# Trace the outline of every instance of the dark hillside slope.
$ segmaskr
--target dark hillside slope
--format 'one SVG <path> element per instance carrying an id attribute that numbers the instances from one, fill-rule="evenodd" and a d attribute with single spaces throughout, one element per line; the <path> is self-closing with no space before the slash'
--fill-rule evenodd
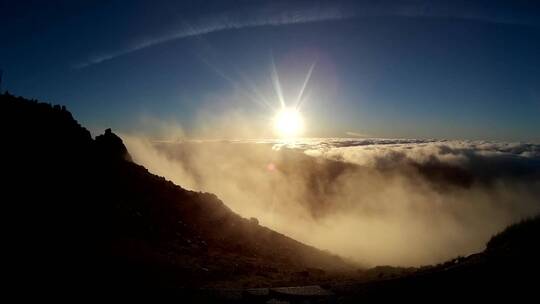
<path id="1" fill-rule="evenodd" d="M 353 285 L 341 285 L 337 284 L 334 288 L 334 292 L 339 295 L 342 303 L 357 303 L 361 301 L 406 301 L 410 300 L 419 301 L 459 301 L 470 300 L 493 301 L 528 302 L 537 297 L 538 288 L 537 275 L 540 270 L 540 215 L 513 225 L 491 238 L 484 251 L 467 257 L 458 258 L 439 265 L 420 268 L 413 273 L 402 277 Z"/>
<path id="2" fill-rule="evenodd" d="M 2 171 L 5 189 L 2 209 L 7 229 L 12 283 L 36 286 L 89 286 L 93 289 L 115 286 L 166 287 L 219 285 L 260 285 L 283 284 L 300 280 L 306 282 L 334 271 L 346 269 L 349 265 L 337 257 L 301 243 L 241 217 L 226 207 L 215 195 L 188 191 L 161 177 L 151 174 L 143 167 L 133 163 L 121 139 L 109 130 L 94 140 L 88 131 L 81 126 L 64 107 L 54 106 L 5 94 L 0 96 L 1 121 L 4 132 L 4 167 Z"/>

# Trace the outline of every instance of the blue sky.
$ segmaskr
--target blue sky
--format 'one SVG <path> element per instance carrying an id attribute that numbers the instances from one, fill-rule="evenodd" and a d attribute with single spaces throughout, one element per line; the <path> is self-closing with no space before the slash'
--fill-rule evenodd
<path id="1" fill-rule="evenodd" d="M 262 99 L 277 105 L 278 99 L 272 85 L 272 65 L 274 61 L 287 100 L 294 100 L 311 65 L 315 64 L 306 92 L 302 109 L 306 122 L 306 136 L 349 136 L 350 132 L 379 137 L 422 137 L 540 141 L 540 4 L 536 1 L 157 1 L 8 1 L 0 0 L 0 68 L 4 70 L 4 88 L 15 94 L 66 105 L 82 123 L 96 130 L 110 127 L 123 132 L 152 126 L 141 125 L 141 116 L 180 124 L 188 134 L 196 134 L 202 120 L 212 126 L 215 118 L 232 112 L 251 120 L 263 121 L 272 116 L 271 110 L 260 104 Z M 253 124 L 254 128 L 264 128 L 264 124 Z"/>

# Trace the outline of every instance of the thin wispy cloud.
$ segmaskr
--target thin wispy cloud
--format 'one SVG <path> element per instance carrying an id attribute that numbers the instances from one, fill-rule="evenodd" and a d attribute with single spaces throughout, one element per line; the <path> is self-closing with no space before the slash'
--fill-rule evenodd
<path id="1" fill-rule="evenodd" d="M 265 26 L 278 26 L 368 17 L 392 16 L 414 18 L 436 18 L 465 20 L 489 23 L 519 25 L 536 27 L 540 26 L 535 16 L 523 9 L 510 15 L 501 13 L 505 12 L 504 7 L 496 7 L 488 13 L 480 6 L 472 2 L 454 5 L 443 2 L 431 1 L 383 1 L 375 4 L 370 2 L 366 3 L 351 1 L 335 1 L 324 4 L 305 6 L 272 1 L 272 6 L 259 5 L 240 8 L 236 10 L 207 15 L 195 20 L 183 20 L 179 22 L 180 25 L 165 33 L 141 40 L 127 47 L 102 53 L 87 60 L 74 65 L 74 68 L 82 68 L 107 61 L 128 54 L 150 47 L 179 39 L 197 36 L 222 31 Z"/>
<path id="2" fill-rule="evenodd" d="M 144 40 L 123 49 L 109 52 L 93 57 L 86 61 L 75 65 L 74 68 L 82 68 L 109 60 L 153 46 L 169 42 L 174 40 L 202 35 L 221 31 L 263 26 L 276 26 L 317 22 L 346 19 L 353 17 L 352 13 L 339 7 L 317 7 L 319 8 L 273 12 L 261 11 L 257 13 L 252 13 L 252 17 L 247 19 L 242 20 L 238 13 L 224 13 L 191 23 L 183 22 L 183 26 L 176 30 L 163 35 Z"/>

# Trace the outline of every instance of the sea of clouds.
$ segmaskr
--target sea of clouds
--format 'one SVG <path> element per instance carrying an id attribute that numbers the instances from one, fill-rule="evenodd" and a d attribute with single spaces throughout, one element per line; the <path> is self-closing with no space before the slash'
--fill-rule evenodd
<path id="1" fill-rule="evenodd" d="M 246 217 L 256 217 L 264 225 L 304 242 L 351 259 L 365 266 L 384 265 L 416 266 L 441 262 L 454 257 L 481 251 L 490 237 L 512 223 L 540 213 L 540 144 L 422 139 L 379 139 L 375 138 L 343 139 L 305 139 L 292 141 L 262 140 L 154 142 L 144 136 L 123 136 L 133 159 L 155 173 L 163 176 L 188 189 L 215 193 L 233 210 Z"/>

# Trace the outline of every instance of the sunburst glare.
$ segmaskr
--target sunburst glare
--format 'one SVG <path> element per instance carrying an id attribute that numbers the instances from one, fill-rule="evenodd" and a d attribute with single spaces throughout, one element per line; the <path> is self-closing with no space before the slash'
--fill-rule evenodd
<path id="1" fill-rule="evenodd" d="M 296 137 L 302 135 L 304 124 L 303 119 L 301 113 L 297 109 L 293 108 L 288 108 L 284 107 L 278 112 L 274 118 L 274 130 L 277 135 L 282 138 L 291 138 Z"/>
<path id="2" fill-rule="evenodd" d="M 295 138 L 302 135 L 304 131 L 304 121 L 300 109 L 303 102 L 305 100 L 304 95 L 306 87 L 311 77 L 311 75 L 315 66 L 315 62 L 311 65 L 301 86 L 294 106 L 287 106 L 284 98 L 278 73 L 272 57 L 272 78 L 274 89 L 280 105 L 279 110 L 276 111 L 272 121 L 275 135 L 283 139 Z"/>

